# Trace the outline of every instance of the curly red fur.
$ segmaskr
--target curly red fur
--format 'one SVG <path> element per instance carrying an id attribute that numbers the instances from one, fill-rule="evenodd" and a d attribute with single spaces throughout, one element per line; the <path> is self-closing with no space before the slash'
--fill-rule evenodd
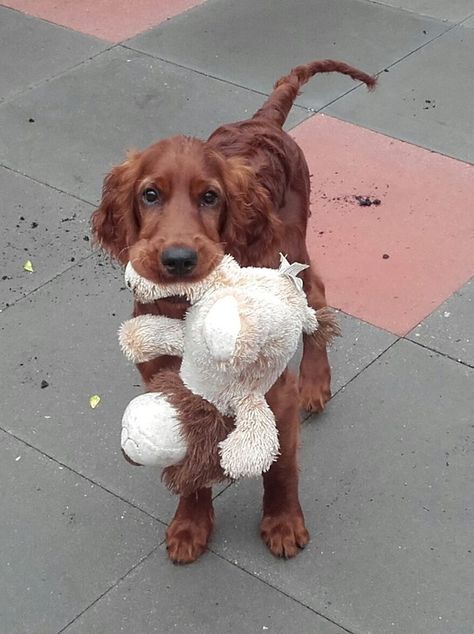
<path id="1" fill-rule="evenodd" d="M 127 247 L 135 241 L 139 227 L 139 220 L 137 216 L 135 203 L 136 159 L 140 155 L 136 152 L 129 152 L 127 160 L 120 165 L 114 167 L 104 180 L 101 204 L 99 208 L 92 216 L 92 232 L 98 243 L 114 257 L 122 263 L 127 263 L 129 259 Z"/>

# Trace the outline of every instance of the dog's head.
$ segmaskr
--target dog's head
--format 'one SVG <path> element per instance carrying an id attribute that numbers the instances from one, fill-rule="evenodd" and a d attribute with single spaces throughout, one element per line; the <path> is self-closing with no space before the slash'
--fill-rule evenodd
<path id="1" fill-rule="evenodd" d="M 268 192 L 259 184 L 251 167 L 241 158 L 226 158 L 203 141 L 182 136 L 168 139 L 151 146 L 142 152 L 130 152 L 125 162 L 113 168 L 105 179 L 101 203 L 92 216 L 92 231 L 97 242 L 114 257 L 124 264 L 131 260 L 135 269 L 143 276 L 158 283 L 173 283 L 180 279 L 198 280 L 208 275 L 221 260 L 225 250 L 235 254 L 271 229 L 270 224 L 279 224 L 272 211 Z"/>

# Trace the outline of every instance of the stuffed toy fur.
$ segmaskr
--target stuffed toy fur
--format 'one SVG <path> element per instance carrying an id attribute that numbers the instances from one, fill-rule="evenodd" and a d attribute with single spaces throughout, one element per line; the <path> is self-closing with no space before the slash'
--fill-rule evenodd
<path id="1" fill-rule="evenodd" d="M 129 262 L 125 274 L 126 282 L 140 303 L 149 303 L 161 298 L 178 295 L 185 297 L 191 303 L 184 320 L 177 320 L 157 315 L 142 315 L 124 322 L 118 334 L 124 354 L 135 363 L 144 362 L 161 355 L 182 356 L 180 375 L 184 388 L 215 407 L 219 420 L 228 422 L 220 426 L 220 438 L 215 439 L 224 476 L 234 479 L 244 476 L 256 476 L 268 470 L 278 454 L 279 446 L 275 419 L 265 399 L 265 395 L 285 369 L 295 352 L 302 333 L 313 335 L 325 345 L 338 331 L 331 312 L 327 308 L 316 312 L 308 305 L 298 273 L 308 267 L 297 263 L 289 264 L 283 256 L 279 270 L 249 267 L 242 269 L 231 256 L 226 255 L 208 277 L 197 282 L 182 281 L 171 284 L 157 284 L 140 276 Z M 187 450 L 180 427 L 182 419 L 179 401 L 173 401 L 172 392 L 162 380 L 159 390 L 137 397 L 128 406 L 123 419 L 122 448 L 131 459 L 140 464 L 157 464 L 168 467 L 181 461 Z M 234 429 L 229 428 L 229 416 L 234 420 Z"/>

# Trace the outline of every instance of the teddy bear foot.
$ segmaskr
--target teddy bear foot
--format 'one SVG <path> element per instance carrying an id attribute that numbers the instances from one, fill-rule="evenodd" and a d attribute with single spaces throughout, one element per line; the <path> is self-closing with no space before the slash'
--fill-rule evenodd
<path id="1" fill-rule="evenodd" d="M 180 423 L 179 414 L 164 394 L 157 392 L 149 392 L 133 399 L 128 405 L 124 413 L 122 421 L 121 446 L 124 453 L 136 465 L 167 467 L 178 463 L 184 458 L 187 452 L 187 443 L 180 433 Z"/>
<path id="2" fill-rule="evenodd" d="M 266 443 L 253 444 L 247 439 L 238 435 L 233 432 L 223 441 L 219 445 L 220 457 L 221 455 L 220 463 L 225 475 L 230 478 L 235 480 L 244 477 L 257 477 L 268 470 L 278 455 L 279 446 L 277 434 Z"/>

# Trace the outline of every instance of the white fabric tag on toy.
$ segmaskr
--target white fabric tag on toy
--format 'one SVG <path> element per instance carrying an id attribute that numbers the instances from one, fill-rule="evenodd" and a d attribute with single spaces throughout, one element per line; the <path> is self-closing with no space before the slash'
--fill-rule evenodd
<path id="1" fill-rule="evenodd" d="M 290 264 L 286 257 L 280 252 L 280 262 L 279 273 L 289 278 L 295 285 L 298 290 L 301 291 L 303 290 L 303 280 L 297 277 L 299 273 L 308 268 L 309 268 L 309 265 L 296 262 Z"/>

